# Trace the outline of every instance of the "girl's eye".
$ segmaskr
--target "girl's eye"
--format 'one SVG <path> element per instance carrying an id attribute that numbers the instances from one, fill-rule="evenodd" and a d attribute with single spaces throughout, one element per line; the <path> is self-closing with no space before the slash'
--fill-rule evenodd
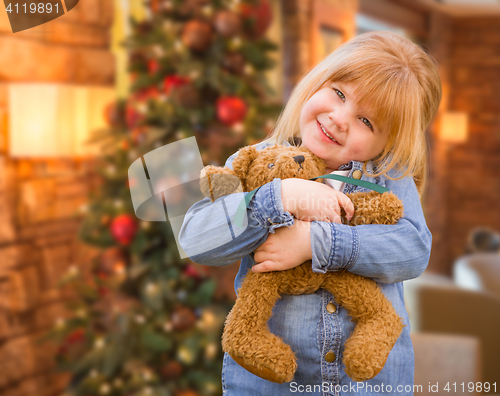
<path id="1" fill-rule="evenodd" d="M 333 88 L 334 90 L 337 94 L 342 100 L 343 101 L 345 100 L 345 96 L 342 92 L 335 88 Z"/>
<path id="2" fill-rule="evenodd" d="M 373 130 L 373 126 L 371 124 L 369 120 L 363 117 L 362 119 L 361 117 L 362 122 L 366 124 L 364 125 L 366 125 L 372 130 Z M 366 120 L 366 122 L 363 121 Z"/>
<path id="3" fill-rule="evenodd" d="M 270 163 L 268 166 L 269 170 L 270 169 L 275 166 L 273 163 Z"/>

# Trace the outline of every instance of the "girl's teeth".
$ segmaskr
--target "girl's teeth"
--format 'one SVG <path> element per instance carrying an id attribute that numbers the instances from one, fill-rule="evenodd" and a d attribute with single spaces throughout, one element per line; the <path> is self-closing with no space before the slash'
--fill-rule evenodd
<path id="1" fill-rule="evenodd" d="M 322 125 L 320 124 L 322 130 L 325 134 L 326 135 L 332 140 L 336 142 L 336 140 L 327 133 Z"/>

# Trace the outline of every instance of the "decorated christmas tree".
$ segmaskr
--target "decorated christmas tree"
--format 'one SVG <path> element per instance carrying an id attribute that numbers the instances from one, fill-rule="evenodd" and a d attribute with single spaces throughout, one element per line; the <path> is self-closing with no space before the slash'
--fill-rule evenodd
<path id="1" fill-rule="evenodd" d="M 61 281 L 61 286 L 72 289 L 74 296 L 68 303 L 73 314 L 57 325 L 51 333 L 60 343 L 57 359 L 60 369 L 72 371 L 72 380 L 66 392 L 72 395 L 129 395 L 188 396 L 221 394 L 220 377 L 222 358 L 220 340 L 224 318 L 230 306 L 213 301 L 216 280 L 209 276 L 206 269 L 181 257 L 169 222 L 140 221 L 134 212 L 127 171 L 133 162 L 155 149 L 189 137 L 196 137 L 204 164 L 222 165 L 227 157 L 243 146 L 257 142 L 266 137 L 280 107 L 269 103 L 272 92 L 263 72 L 275 65 L 268 53 L 277 47 L 263 36 L 271 21 L 271 10 L 268 0 L 243 1 L 209 0 L 151 0 L 144 5 L 149 9 L 148 19 L 139 22 L 131 18 L 133 32 L 123 44 L 129 52 L 130 96 L 109 105 L 105 112 L 110 128 L 96 132 L 94 141 L 99 143 L 102 151 L 96 165 L 97 183 L 85 211 L 80 234 L 83 242 L 98 248 L 100 252 L 87 267 L 72 267 Z"/>

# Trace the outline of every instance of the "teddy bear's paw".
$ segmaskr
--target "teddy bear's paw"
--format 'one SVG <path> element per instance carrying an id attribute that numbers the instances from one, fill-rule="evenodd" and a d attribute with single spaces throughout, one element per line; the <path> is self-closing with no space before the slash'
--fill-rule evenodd
<path id="1" fill-rule="evenodd" d="M 383 369 L 388 356 L 391 351 L 393 344 L 383 342 L 373 343 L 364 342 L 357 345 L 349 339 L 344 346 L 343 362 L 345 366 L 345 371 L 348 376 L 355 381 L 366 381 L 375 377 Z"/>
<path id="2" fill-rule="evenodd" d="M 264 379 L 277 383 L 283 383 L 292 381 L 297 367 L 296 358 L 289 345 L 285 344 L 282 339 L 270 333 L 267 337 L 259 337 L 254 334 L 251 340 L 247 340 L 247 342 L 239 343 L 239 347 L 231 348 L 225 348 L 228 346 L 223 342 L 223 348 L 237 363 L 248 371 Z"/>
<path id="3" fill-rule="evenodd" d="M 296 363 L 292 364 L 287 367 L 282 367 L 277 369 L 276 367 L 267 367 L 263 365 L 256 366 L 256 362 L 249 362 L 246 360 L 235 355 L 234 356 L 230 354 L 233 359 L 242 367 L 251 373 L 263 379 L 276 383 L 284 383 L 292 381 L 296 370 Z"/>
<path id="4" fill-rule="evenodd" d="M 381 366 L 376 367 L 368 365 L 368 362 L 361 362 L 357 361 L 352 363 L 349 359 L 344 359 L 345 371 L 348 376 L 353 380 L 359 382 L 366 381 L 371 379 L 375 377 L 382 369 L 385 364 L 386 357 Z"/>
<path id="5" fill-rule="evenodd" d="M 226 196 L 238 192 L 243 192 L 243 188 L 240 180 L 236 175 L 234 171 L 229 168 L 213 166 L 214 165 L 207 165 L 200 172 L 200 188 L 203 196 L 210 198 L 212 202 L 222 196 Z"/>

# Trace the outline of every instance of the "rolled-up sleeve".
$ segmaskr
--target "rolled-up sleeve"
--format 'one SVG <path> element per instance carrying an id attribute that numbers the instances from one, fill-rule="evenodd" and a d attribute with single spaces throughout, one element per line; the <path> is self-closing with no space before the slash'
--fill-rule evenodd
<path id="1" fill-rule="evenodd" d="M 281 179 L 278 178 L 262 186 L 251 199 L 246 210 L 242 201 L 247 193 L 237 193 L 222 197 L 212 202 L 209 198 L 205 198 L 191 206 L 184 218 L 179 235 L 179 244 L 191 260 L 200 264 L 212 266 L 224 266 L 239 260 L 252 252 L 265 241 L 269 232 L 273 232 L 277 228 L 294 224 L 293 216 L 288 212 L 283 211 L 281 200 Z M 245 213 L 242 225 L 237 220 L 237 214 L 243 209 Z"/>
<path id="2" fill-rule="evenodd" d="M 404 210 L 404 215 L 396 225 L 369 225 L 349 226 L 335 223 L 319 222 L 311 222 L 311 242 L 313 257 L 313 272 L 325 272 L 346 269 L 352 272 L 375 280 L 384 283 L 394 283 L 418 277 L 426 268 L 429 260 L 432 242 L 432 236 L 426 224 L 416 186 L 411 176 L 398 180 L 387 179 L 387 187 L 403 202 Z"/>
<path id="3" fill-rule="evenodd" d="M 260 188 L 249 203 L 249 206 L 255 218 L 263 228 L 268 228 L 269 232 L 274 233 L 276 228 L 293 225 L 294 223 L 294 217 L 288 212 L 283 210 L 281 195 L 281 179 L 277 178 L 270 183 L 268 183 Z"/>

